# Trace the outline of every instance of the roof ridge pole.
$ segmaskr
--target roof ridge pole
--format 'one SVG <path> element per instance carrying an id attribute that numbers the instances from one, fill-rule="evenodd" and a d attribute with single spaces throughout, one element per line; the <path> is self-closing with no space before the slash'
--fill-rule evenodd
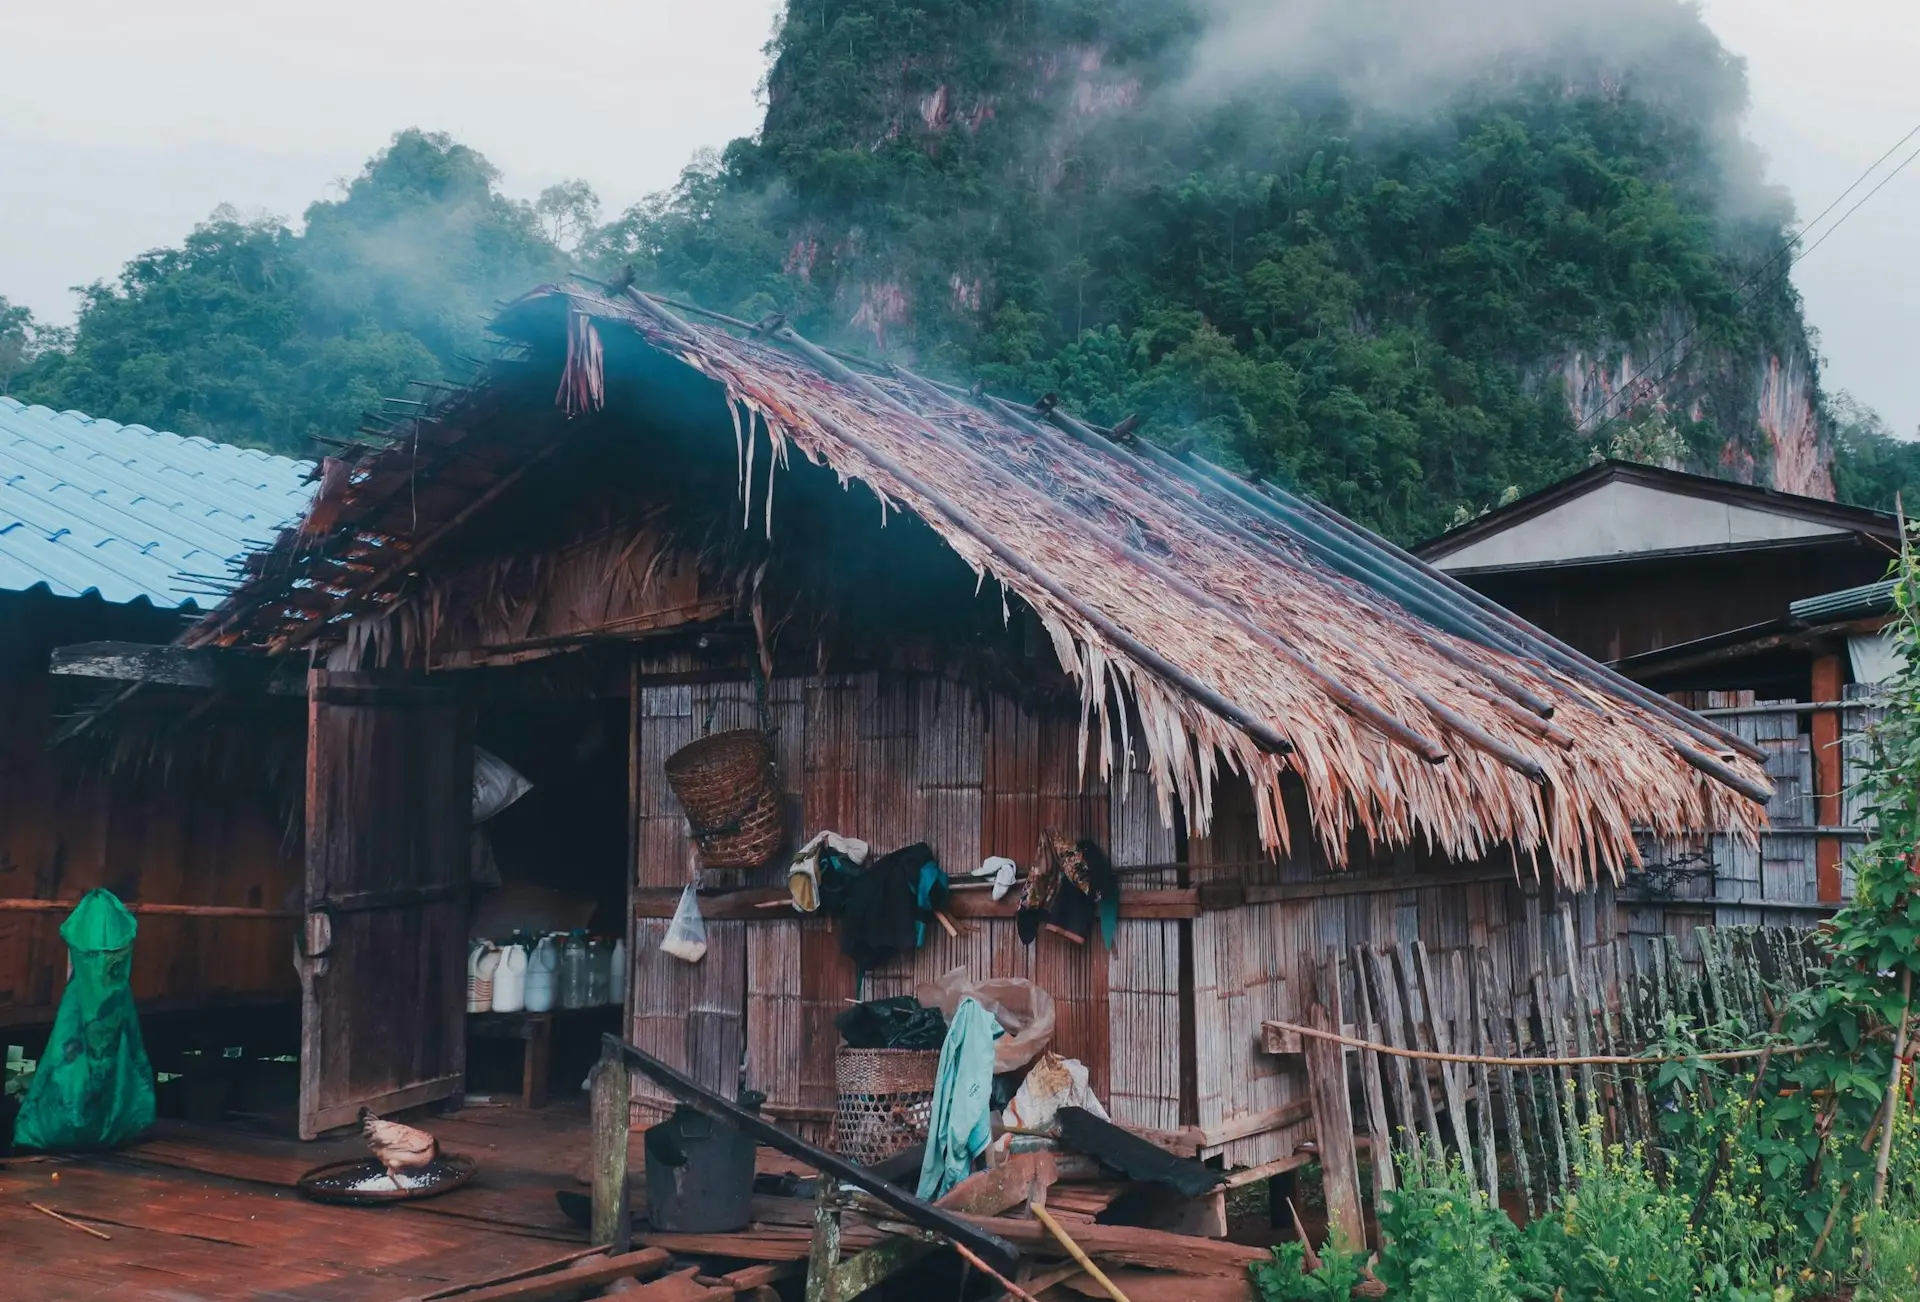
<path id="1" fill-rule="evenodd" d="M 1263 480 L 1260 489 L 1269 497 L 1317 515 L 1372 543 L 1401 565 L 1447 588 L 1556 660 L 1590 680 L 1597 677 L 1600 683 L 1670 718 L 1707 745 L 1725 745 L 1759 763 L 1767 757 L 1757 746 L 1697 715 L 1542 631 L 1527 625 L 1516 616 L 1439 568 L 1428 566 L 1397 545 L 1357 523 L 1332 516 L 1316 504 Z"/>
<path id="2" fill-rule="evenodd" d="M 1459 712 L 1443 705 L 1424 689 L 1408 682 L 1403 674 L 1342 634 L 1329 629 L 1329 634 L 1349 653 L 1370 662 L 1381 676 L 1421 703 L 1421 707 L 1463 740 L 1498 760 L 1531 782 L 1545 783 L 1549 774 L 1539 761 L 1518 751 Z M 1014 421 L 1050 446 L 1065 447 L 1071 453 L 1087 458 L 1088 449 L 1024 417 L 1005 399 L 988 398 L 1008 421 Z M 1234 521 L 1221 516 L 1203 499 L 1196 499 L 1196 505 L 1233 530 L 1243 532 Z M 1152 471 L 1143 465 L 1134 465 L 1140 477 L 1152 482 Z M 1246 541 L 1264 549 L 1272 548 L 1253 534 L 1246 534 Z M 1115 449 L 1121 459 L 1130 459 L 1126 449 Z M 909 381 L 920 380 L 920 375 L 905 373 Z M 1272 635 L 1254 626 L 1266 639 Z M 1282 557 L 1291 566 L 1293 557 Z"/>
<path id="3" fill-rule="evenodd" d="M 1359 695 L 1305 656 L 1241 614 L 1119 538 L 1104 540 L 1146 573 L 1153 575 L 1189 600 L 1220 613 L 1242 631 L 1314 679 L 1335 702 L 1392 739 L 1414 751 L 1429 763 L 1442 763 L 1447 757 L 1444 746 L 1418 733 L 1388 711 Z M 907 417 L 935 440 L 951 448 L 951 442 L 924 417 L 797 334 L 790 326 L 781 325 L 772 335 L 798 350 L 829 376 L 855 388 L 858 392 Z M 988 471 L 1005 481 L 1012 478 L 995 466 Z M 1078 516 L 1083 527 L 1095 528 L 1094 522 Z M 945 501 L 927 487 L 930 500 Z M 905 474 L 904 467 L 892 473 Z"/>
<path id="4" fill-rule="evenodd" d="M 889 456 L 824 416 L 816 416 L 834 435 L 929 502 L 956 525 L 975 537 L 1008 567 L 1042 588 L 1048 595 L 1079 616 L 1138 663 L 1242 730 L 1263 748 L 1280 755 L 1292 751 L 1292 744 L 1268 723 L 1183 670 L 1072 593 L 985 528 L 981 522 Z M 624 291 L 641 309 L 685 338 L 693 338 L 690 328 L 670 311 L 629 287 Z M 833 367 L 846 369 L 828 359 Z"/>
<path id="5" fill-rule="evenodd" d="M 1394 608 L 1401 599 L 1382 592 L 1324 556 L 1324 549 L 1314 547 L 1311 540 L 1271 516 L 1262 516 L 1288 536 L 1308 547 L 1343 577 L 1360 585 L 1363 595 L 1381 617 L 1426 643 L 1434 652 L 1460 669 L 1483 676 L 1505 695 L 1492 702 L 1500 709 L 1517 702 L 1541 720 L 1552 718 L 1555 706 L 1498 668 L 1483 663 L 1432 635 L 1435 631 L 1446 633 L 1437 624 L 1425 629 L 1410 616 Z M 1142 444 L 1153 458 L 1150 462 L 1119 441 L 1056 407 L 1045 414 L 1048 420 L 1129 465 L 1144 478 L 1176 476 L 1188 486 L 1194 501 L 1215 525 L 1273 558 L 1291 564 L 1293 559 L 1208 501 L 1202 492 L 1207 481 L 1192 468 L 1148 444 Z M 995 404 L 1010 411 L 1013 405 L 994 398 Z M 1538 735 L 1553 735 L 1523 722 Z M 1567 745 L 1572 739 L 1560 732 Z"/>

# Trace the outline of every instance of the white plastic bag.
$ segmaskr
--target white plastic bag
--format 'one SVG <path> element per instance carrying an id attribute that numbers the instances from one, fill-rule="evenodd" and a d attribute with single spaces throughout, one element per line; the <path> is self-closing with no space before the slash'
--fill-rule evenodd
<path id="1" fill-rule="evenodd" d="M 993 1016 L 1005 1032 L 995 1043 L 995 1074 L 1000 1074 L 1022 1068 L 1047 1048 L 1055 1029 L 1055 1004 L 1048 991 L 1029 981 L 1016 978 L 998 978 L 975 982 L 964 966 L 956 966 L 929 985 L 920 985 L 915 994 L 924 1006 L 939 1007 L 950 1023 L 963 999 L 973 997 Z"/>
<path id="2" fill-rule="evenodd" d="M 1108 1114 L 1090 1086 L 1087 1067 L 1078 1060 L 1064 1058 L 1051 1051 L 1041 1055 L 1025 1078 L 1003 1115 L 1004 1126 L 1009 1129 L 1050 1133 L 1055 1132 L 1057 1112 L 1066 1107 L 1080 1107 L 1102 1119 L 1108 1119 Z"/>
<path id="3" fill-rule="evenodd" d="M 529 792 L 533 784 L 503 760 L 482 748 L 475 745 L 473 761 L 472 823 L 481 824 L 496 815 Z"/>
<path id="4" fill-rule="evenodd" d="M 699 911 L 697 891 L 693 883 L 689 883 L 684 890 L 661 946 L 663 952 L 688 963 L 696 963 L 702 959 L 708 947 L 703 919 Z"/>

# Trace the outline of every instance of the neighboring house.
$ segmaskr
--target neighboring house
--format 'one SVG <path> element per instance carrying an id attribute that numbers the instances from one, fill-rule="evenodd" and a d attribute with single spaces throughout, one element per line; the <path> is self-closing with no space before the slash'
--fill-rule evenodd
<path id="1" fill-rule="evenodd" d="M 301 1131 L 311 1135 L 357 1116 L 461 1095 L 466 1064 L 472 737 L 532 779 L 531 792 L 486 826 L 506 888 L 550 883 L 615 901 L 606 927 L 628 937 L 627 1036 L 716 1089 L 757 1088 L 781 1122 L 823 1136 L 836 1105 L 834 1017 L 855 997 L 905 993 L 948 972 L 1034 979 L 1056 1001 L 1055 1049 L 1081 1061 L 1116 1120 L 1187 1150 L 1250 1166 L 1293 1160 L 1311 1131 L 1300 1060 L 1261 1052 L 1262 1023 L 1337 1002 L 1327 955 L 1424 943 L 1456 1008 L 1481 965 L 1499 990 L 1591 989 L 1592 956 L 1617 954 L 1612 878 L 1632 864 L 1637 830 L 1754 829 L 1767 791 L 1752 749 L 1489 608 L 1336 515 L 1041 406 L 1015 406 L 892 371 L 855 371 L 780 327 L 681 320 L 656 299 L 548 286 L 509 306 L 493 326 L 513 347 L 471 386 L 446 396 L 396 434 L 328 461 L 310 515 L 246 561 L 246 581 L 155 664 L 121 669 L 133 682 L 307 668 L 307 857 Z M 924 841 L 958 882 L 994 855 L 1031 867 L 1044 831 L 1098 842 L 1122 874 L 1114 947 L 1043 930 L 1023 944 L 1013 898 L 956 890 L 954 928 L 872 963 L 863 984 L 843 949 L 845 927 L 788 908 L 786 857 L 700 871 L 687 819 L 662 770 L 665 759 L 710 730 L 769 732 L 784 801 L 711 817 L 704 834 L 726 839 L 781 813 L 790 845 L 829 829 L 889 852 Z M 684 886 L 704 887 L 705 949 L 690 963 L 661 947 Z M 641 1117 L 662 1115 L 663 1095 L 639 1091 Z"/>
<path id="2" fill-rule="evenodd" d="M 52 736 L 105 685 L 49 676 L 49 653 L 57 646 L 87 642 L 166 643 L 214 599 L 229 563 L 305 509 L 311 463 L 0 399 L 0 1027 L 49 1023 L 64 985 L 67 954 L 56 930 L 75 899 L 93 886 L 109 886 L 141 914 L 132 985 L 144 1011 L 205 1010 L 239 1003 L 290 1002 L 295 995 L 285 894 L 297 884 L 297 862 L 272 812 L 239 796 L 248 787 L 185 765 L 168 775 L 146 769 L 135 726 L 116 749 L 77 743 L 56 753 Z"/>
<path id="3" fill-rule="evenodd" d="M 1891 610 L 1891 587 L 1883 580 L 1899 543 L 1898 521 L 1886 513 L 1633 463 L 1609 460 L 1441 535 L 1416 549 L 1423 559 L 1640 682 L 1717 718 L 1770 751 L 1771 827 L 1760 855 L 1702 841 L 1700 872 L 1676 889 L 1720 906 L 1699 913 L 1725 923 L 1820 915 L 1794 905 L 1836 904 L 1845 897 L 1844 847 L 1863 836 L 1847 795 L 1862 748 L 1848 740 L 1868 720 L 1872 685 L 1889 671 L 1889 650 L 1879 632 Z M 1676 888 L 1670 872 L 1658 878 L 1662 890 Z M 1659 925 L 1673 927 L 1676 914 L 1666 908 Z"/>

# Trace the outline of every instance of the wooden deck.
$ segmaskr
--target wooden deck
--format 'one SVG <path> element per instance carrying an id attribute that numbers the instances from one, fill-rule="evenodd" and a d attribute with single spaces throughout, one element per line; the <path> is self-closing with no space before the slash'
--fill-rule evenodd
<path id="1" fill-rule="evenodd" d="M 305 1144 L 232 1126 L 210 1127 L 162 1121 L 144 1142 L 118 1153 L 91 1157 L 0 1159 L 0 1296 L 39 1299 L 102 1299 L 183 1302 L 222 1299 L 398 1299 L 549 1262 L 583 1250 L 586 1236 L 558 1213 L 554 1190 L 577 1189 L 590 1145 L 583 1104 L 538 1111 L 479 1106 L 426 1121 L 447 1151 L 475 1156 L 480 1168 L 470 1185 L 438 1198 L 398 1207 L 366 1209 L 319 1205 L 296 1194 L 296 1177 L 317 1164 L 365 1153 L 356 1136 Z M 102 1240 L 36 1212 L 36 1202 L 112 1237 Z"/>

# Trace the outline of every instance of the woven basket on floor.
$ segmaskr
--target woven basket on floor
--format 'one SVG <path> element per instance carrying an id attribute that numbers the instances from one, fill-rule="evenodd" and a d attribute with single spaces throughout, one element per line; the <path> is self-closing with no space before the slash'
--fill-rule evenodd
<path id="1" fill-rule="evenodd" d="M 687 816 L 703 865 L 709 868 L 755 868 L 771 860 L 785 839 L 785 817 L 768 738 L 762 731 L 745 729 L 712 734 L 681 748 L 664 762 L 666 777 Z"/>
<path id="2" fill-rule="evenodd" d="M 877 1163 L 927 1138 L 939 1058 L 938 1050 L 858 1049 L 842 1046 L 836 1050 L 835 1067 L 837 1099 L 829 1148 L 861 1166 Z"/>

